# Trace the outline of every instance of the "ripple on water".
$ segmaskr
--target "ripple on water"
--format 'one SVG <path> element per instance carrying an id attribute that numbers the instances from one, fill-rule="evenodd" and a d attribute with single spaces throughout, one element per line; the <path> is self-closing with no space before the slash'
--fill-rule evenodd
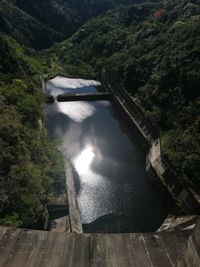
<path id="1" fill-rule="evenodd" d="M 142 154 L 135 141 L 130 139 L 125 125 L 119 118 L 109 101 L 81 101 L 77 102 L 56 102 L 52 104 L 48 104 L 46 109 L 48 121 L 48 131 L 50 136 L 61 140 L 61 149 L 65 157 L 71 161 L 74 169 L 78 203 L 81 215 L 82 223 L 89 226 L 85 231 L 95 231 L 95 227 L 103 231 L 106 224 L 106 229 L 116 227 L 114 231 L 126 232 L 131 231 L 152 231 L 159 227 L 166 217 L 167 213 L 145 174 L 145 156 Z M 77 80 L 57 77 L 49 85 L 51 92 L 58 93 L 56 90 L 68 90 L 67 88 L 74 90 L 82 88 L 82 93 L 88 85 L 87 81 L 80 79 Z M 95 84 L 92 80 L 89 84 L 93 86 Z"/>

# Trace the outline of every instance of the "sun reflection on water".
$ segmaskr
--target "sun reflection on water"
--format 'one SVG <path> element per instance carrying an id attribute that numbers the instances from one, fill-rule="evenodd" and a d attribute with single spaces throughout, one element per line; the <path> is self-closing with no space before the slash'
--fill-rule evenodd
<path id="1" fill-rule="evenodd" d="M 95 154 L 93 146 L 89 145 L 87 145 L 78 156 L 73 159 L 73 165 L 78 174 L 79 175 L 82 186 L 80 187 L 84 187 L 85 184 L 89 184 L 95 186 L 99 183 L 103 181 L 101 180 L 105 178 L 104 177 L 100 175 L 93 170 L 92 169 L 92 164 L 97 155 Z"/>
<path id="2" fill-rule="evenodd" d="M 90 170 L 92 162 L 95 156 L 94 152 L 92 151 L 92 147 L 88 146 L 74 159 L 74 166 L 79 175 L 84 175 L 88 174 L 91 170 Z"/>
<path id="3" fill-rule="evenodd" d="M 66 115 L 71 119 L 76 122 L 80 122 L 79 123 L 90 117 L 96 112 L 96 108 L 91 103 L 80 101 L 76 101 L 78 102 L 59 102 L 58 104 L 58 108 L 60 112 Z"/>

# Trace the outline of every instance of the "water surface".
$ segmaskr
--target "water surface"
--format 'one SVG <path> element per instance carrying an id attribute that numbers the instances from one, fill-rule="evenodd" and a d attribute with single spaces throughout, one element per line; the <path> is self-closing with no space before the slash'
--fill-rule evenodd
<path id="1" fill-rule="evenodd" d="M 65 157 L 71 161 L 74 171 L 77 194 L 78 205 L 80 210 L 82 223 L 86 232 L 135 232 L 154 231 L 161 225 L 167 214 L 165 209 L 162 204 L 155 191 L 145 174 L 145 157 L 141 152 L 139 147 L 133 138 L 130 138 L 126 126 L 120 118 L 110 102 L 106 101 L 78 101 L 76 102 L 56 102 L 52 104 L 47 104 L 46 110 L 48 121 L 48 130 L 50 137 L 61 140 L 61 148 Z M 83 93 L 86 85 L 86 91 L 89 85 L 85 84 L 82 88 Z"/>

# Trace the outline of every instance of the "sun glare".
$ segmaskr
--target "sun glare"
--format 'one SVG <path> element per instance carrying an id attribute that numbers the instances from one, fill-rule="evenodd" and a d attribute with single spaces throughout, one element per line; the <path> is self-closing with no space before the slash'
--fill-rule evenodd
<path id="1" fill-rule="evenodd" d="M 90 172 L 91 164 L 95 156 L 95 155 L 91 147 L 89 146 L 87 146 L 74 160 L 74 166 L 79 175 L 85 175 Z"/>
<path id="2" fill-rule="evenodd" d="M 81 101 L 76 101 L 78 102 L 59 102 L 58 105 L 59 111 L 66 115 L 71 119 L 74 121 L 79 123 L 90 117 L 95 113 L 96 109 L 94 105 L 90 103 Z"/>

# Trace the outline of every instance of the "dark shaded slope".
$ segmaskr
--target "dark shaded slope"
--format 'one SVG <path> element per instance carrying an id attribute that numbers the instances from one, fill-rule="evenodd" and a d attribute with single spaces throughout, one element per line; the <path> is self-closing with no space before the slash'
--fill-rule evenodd
<path id="1" fill-rule="evenodd" d="M 0 1 L 0 31 L 5 33 L 15 38 L 20 43 L 30 47 L 34 47 L 35 49 L 39 49 L 50 46 L 55 40 L 61 40 L 62 35 L 54 30 L 48 27 L 41 23 L 37 20 L 18 8 L 14 6 L 6 1 Z"/>
<path id="2" fill-rule="evenodd" d="M 8 34 L 17 39 L 17 41 L 30 47 L 37 49 L 47 48 L 55 42 L 59 42 L 62 40 L 66 39 L 70 36 L 84 23 L 90 19 L 110 9 L 112 9 L 122 5 L 139 2 L 144 2 L 144 0 L 105 0 L 101 1 L 97 0 L 78 0 L 74 1 L 70 0 L 42 0 L 38 1 L 32 0 L 4 0 L 0 2 L 0 31 Z"/>
<path id="3" fill-rule="evenodd" d="M 50 0 L 52 1 L 44 0 L 39 1 L 27 0 L 18 0 L 13 4 L 19 8 L 36 19 L 47 27 L 53 29 L 61 34 L 63 39 L 69 36 L 76 31 L 80 24 L 83 23 L 81 16 L 79 16 L 78 12 L 71 7 L 66 6 L 66 1 L 62 1 Z"/>

